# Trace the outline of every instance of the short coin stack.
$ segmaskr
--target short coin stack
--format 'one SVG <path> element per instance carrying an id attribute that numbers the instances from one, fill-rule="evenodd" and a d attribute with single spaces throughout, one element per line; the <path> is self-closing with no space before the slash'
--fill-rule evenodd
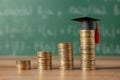
<path id="1" fill-rule="evenodd" d="M 31 61 L 29 60 L 20 60 L 16 61 L 16 62 L 18 70 L 30 70 L 31 68 Z"/>
<path id="2" fill-rule="evenodd" d="M 58 46 L 58 50 L 59 56 L 60 66 L 59 64 L 60 69 L 65 70 L 73 69 L 74 64 L 73 63 L 73 50 L 72 43 L 59 43 Z"/>
<path id="3" fill-rule="evenodd" d="M 48 70 L 52 69 L 52 53 L 50 52 L 45 52 L 39 51 L 38 53 L 37 51 L 38 63 L 38 68 L 41 70 Z"/>
<path id="4" fill-rule="evenodd" d="M 81 50 L 81 69 L 84 70 L 94 70 L 95 68 L 95 34 L 94 30 L 80 30 L 80 40 L 81 48 L 80 46 Z"/>

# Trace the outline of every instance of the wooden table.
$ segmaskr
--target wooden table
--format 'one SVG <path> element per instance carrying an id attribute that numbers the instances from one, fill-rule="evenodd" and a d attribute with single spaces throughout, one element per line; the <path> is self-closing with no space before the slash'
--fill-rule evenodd
<path id="1" fill-rule="evenodd" d="M 36 70 L 37 62 L 36 57 L 0 57 L 0 80 L 120 80 L 120 57 L 97 57 L 96 64 L 97 69 L 93 71 L 84 71 L 80 70 L 80 61 L 79 57 L 75 57 L 75 63 L 76 69 L 67 71 L 62 71 L 58 69 L 57 70 L 58 65 L 57 58 L 53 58 L 53 63 L 54 69 L 52 70 L 47 70 L 41 71 L 37 69 Z M 16 68 L 16 60 L 23 58 L 21 59 L 25 58 L 33 60 L 32 61 L 32 70 L 28 70 L 18 71 Z"/>

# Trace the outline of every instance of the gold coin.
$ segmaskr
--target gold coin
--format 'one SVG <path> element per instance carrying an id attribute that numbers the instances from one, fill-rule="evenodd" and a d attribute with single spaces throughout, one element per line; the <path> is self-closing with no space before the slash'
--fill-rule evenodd
<path id="1" fill-rule="evenodd" d="M 59 67 L 69 67 L 69 64 L 66 64 L 62 65 L 64 64 L 59 64 Z"/>
<path id="2" fill-rule="evenodd" d="M 84 61 L 85 59 L 86 61 L 89 60 L 87 61 L 91 60 L 95 60 L 95 57 L 81 57 L 80 59 Z"/>
<path id="3" fill-rule="evenodd" d="M 38 62 L 38 65 L 45 66 L 47 66 L 47 62 L 44 63 Z"/>
<path id="4" fill-rule="evenodd" d="M 69 56 L 64 56 L 66 55 L 62 56 L 59 55 L 59 59 L 62 60 L 69 60 Z"/>
<path id="5" fill-rule="evenodd" d="M 92 34 L 83 33 L 81 34 L 80 32 L 80 38 L 94 38 L 96 37 Z"/>
<path id="6" fill-rule="evenodd" d="M 73 57 L 69 57 L 69 60 L 74 60 L 74 58 Z"/>
<path id="7" fill-rule="evenodd" d="M 52 64 L 52 60 L 51 59 L 43 60 L 38 59 L 38 64 L 43 65 L 47 65 Z"/>
<path id="8" fill-rule="evenodd" d="M 60 56 L 59 61 L 69 61 L 69 58 L 63 57 L 61 57 Z"/>
<path id="9" fill-rule="evenodd" d="M 58 43 L 58 49 L 65 48 L 67 48 L 67 43 Z"/>
<path id="10" fill-rule="evenodd" d="M 60 53 L 59 56 L 64 56 L 69 57 L 69 54 L 67 53 Z"/>
<path id="11" fill-rule="evenodd" d="M 19 70 L 27 70 L 31 69 L 31 61 L 29 60 L 18 60 L 20 61 L 16 61 L 17 67 Z"/>
<path id="12" fill-rule="evenodd" d="M 61 54 L 68 54 L 68 51 L 58 51 L 60 55 Z"/>
<path id="13" fill-rule="evenodd" d="M 52 69 L 52 65 L 50 65 L 46 67 L 48 68 L 46 69 L 51 70 Z"/>
<path id="14" fill-rule="evenodd" d="M 73 68 L 74 66 L 74 62 L 73 61 L 69 61 L 69 66 Z"/>
<path id="15" fill-rule="evenodd" d="M 45 61 L 49 60 L 46 58 L 38 58 L 38 60 Z"/>
<path id="16" fill-rule="evenodd" d="M 95 49 L 95 45 L 81 45 L 80 48 L 82 50 L 94 50 Z"/>
<path id="17" fill-rule="evenodd" d="M 27 64 L 26 69 L 31 69 L 31 61 L 29 60 L 27 61 L 26 62 L 26 66 Z"/>
<path id="18" fill-rule="evenodd" d="M 80 30 L 80 37 L 85 37 L 86 38 L 93 37 L 94 39 L 95 35 L 95 31 L 93 30 Z"/>
<path id="19" fill-rule="evenodd" d="M 81 65 L 82 68 L 94 68 L 96 66 L 94 65 Z"/>
<path id="20" fill-rule="evenodd" d="M 68 54 L 68 51 L 58 51 L 58 54 Z"/>
<path id="21" fill-rule="evenodd" d="M 47 66 L 38 66 L 38 69 L 41 70 L 48 70 Z"/>
<path id="22" fill-rule="evenodd" d="M 87 67 L 85 68 L 90 67 L 95 67 L 95 64 L 90 64 L 92 65 L 88 64 L 82 64 L 81 67 Z"/>
<path id="23" fill-rule="evenodd" d="M 68 43 L 68 49 L 73 49 L 73 44 L 72 43 Z"/>
<path id="24" fill-rule="evenodd" d="M 82 67 L 92 67 L 93 66 L 94 68 L 95 64 L 81 64 Z"/>
<path id="25" fill-rule="evenodd" d="M 80 38 L 81 41 L 95 41 L 95 38 Z"/>
<path id="26" fill-rule="evenodd" d="M 47 56 L 52 56 L 52 53 L 50 52 L 46 52 L 47 54 Z"/>
<path id="27" fill-rule="evenodd" d="M 60 65 L 59 69 L 64 70 L 69 70 L 71 68 L 68 66 L 66 66 L 62 67 L 64 66 L 61 67 Z"/>
<path id="28" fill-rule="evenodd" d="M 95 67 L 95 65 L 81 65 L 81 67 L 87 68 L 91 67 Z"/>
<path id="29" fill-rule="evenodd" d="M 93 38 L 80 38 L 80 44 L 83 45 L 95 45 L 95 39 Z"/>
<path id="30" fill-rule="evenodd" d="M 95 50 L 81 50 L 81 52 L 80 50 L 81 54 L 95 54 Z"/>
<path id="31" fill-rule="evenodd" d="M 58 55 L 59 59 L 64 59 L 62 58 L 69 59 L 69 55 L 67 54 L 60 54 Z"/>
<path id="32" fill-rule="evenodd" d="M 70 51 L 68 51 L 69 55 L 69 60 L 73 60 L 74 59 L 73 56 L 73 51 L 68 50 Z"/>
<path id="33" fill-rule="evenodd" d="M 85 60 L 83 61 L 82 59 L 81 63 L 84 64 L 82 63 L 89 64 L 95 64 L 95 61 L 90 61 L 86 60 L 85 62 Z"/>
<path id="34" fill-rule="evenodd" d="M 80 54 L 86 56 L 90 57 L 94 57 L 95 55 L 95 53 L 82 53 Z"/>
<path id="35" fill-rule="evenodd" d="M 95 63 L 83 63 L 82 61 L 81 66 L 92 66 L 93 65 L 94 67 Z"/>
<path id="36" fill-rule="evenodd" d="M 94 58 L 88 58 L 86 59 L 82 58 L 81 60 L 82 62 L 87 61 L 85 62 L 91 61 L 96 59 Z"/>
<path id="37" fill-rule="evenodd" d="M 90 34 L 91 33 L 95 33 L 95 30 L 80 30 L 81 33 L 89 33 Z"/>
<path id="38" fill-rule="evenodd" d="M 59 59 L 62 60 L 69 60 L 69 57 L 67 56 L 59 56 Z"/>
<path id="39" fill-rule="evenodd" d="M 52 65 L 52 61 L 47 61 L 47 65 Z"/>
<path id="40" fill-rule="evenodd" d="M 47 57 L 47 53 L 45 52 L 40 51 L 38 52 L 37 53 L 37 57 L 42 58 L 46 58 Z"/>
<path id="41" fill-rule="evenodd" d="M 95 63 L 95 60 L 81 60 L 81 62 L 91 63 Z"/>
<path id="42" fill-rule="evenodd" d="M 45 52 L 47 53 L 47 57 L 46 58 L 48 59 L 52 59 L 52 53 L 50 52 Z"/>
<path id="43" fill-rule="evenodd" d="M 68 52 L 70 56 L 73 56 L 73 51 L 69 50 Z"/>
<path id="44" fill-rule="evenodd" d="M 88 64 L 83 63 L 85 64 L 82 63 L 81 66 L 86 67 L 95 66 L 95 64 L 91 64 L 87 63 Z"/>
<path id="45" fill-rule="evenodd" d="M 80 54 L 82 55 L 79 57 L 84 58 L 86 59 L 87 58 L 95 58 L 95 53 L 94 55 L 86 54 Z"/>
<path id="46" fill-rule="evenodd" d="M 60 62 L 60 65 L 69 65 L 69 62 Z"/>
<path id="47" fill-rule="evenodd" d="M 69 64 L 69 61 L 59 61 L 60 64 Z"/>
<path id="48" fill-rule="evenodd" d="M 95 70 L 95 67 L 91 68 L 80 68 L 83 70 Z"/>

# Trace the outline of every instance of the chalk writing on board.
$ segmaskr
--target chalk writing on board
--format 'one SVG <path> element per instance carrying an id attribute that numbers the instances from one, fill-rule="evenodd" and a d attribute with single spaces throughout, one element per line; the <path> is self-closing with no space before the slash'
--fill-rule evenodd
<path id="1" fill-rule="evenodd" d="M 120 0 L 104 0 L 104 2 L 108 3 L 112 2 L 110 3 L 116 2 L 120 2 Z"/>
<path id="2" fill-rule="evenodd" d="M 48 8 L 46 9 L 41 6 L 38 6 L 37 9 L 38 15 L 41 16 L 42 19 L 46 19 L 50 17 L 48 16 L 55 16 L 60 17 L 64 14 L 63 11 L 60 10 L 54 11 L 53 10 Z"/>
<path id="3" fill-rule="evenodd" d="M 114 12 L 115 17 L 116 16 L 120 15 L 120 6 L 117 5 L 119 4 L 115 4 L 114 7 L 114 11 L 113 9 Z"/>
<path id="4" fill-rule="evenodd" d="M 120 45 L 111 45 L 113 44 L 108 45 L 104 43 L 103 43 L 101 47 L 101 52 L 102 50 L 103 54 L 120 54 Z"/>
<path id="5" fill-rule="evenodd" d="M 114 40 L 119 40 L 120 32 L 119 26 L 119 22 L 120 12 L 120 0 L 102 0 L 95 3 L 94 0 L 91 3 L 91 0 L 85 0 L 82 2 L 77 4 L 77 2 L 70 4 L 72 3 L 67 3 L 66 5 L 62 5 L 62 0 L 58 0 L 60 1 L 60 6 L 55 6 L 51 3 L 46 4 L 46 1 L 41 1 L 44 3 L 39 3 L 39 0 L 38 0 L 36 0 L 35 4 L 31 2 L 33 1 L 31 0 L 25 0 L 20 1 L 20 4 L 17 0 L 13 3 L 9 3 L 8 0 L 3 0 L 1 1 L 0 10 L 0 50 L 1 54 L 4 53 L 7 55 L 21 55 L 28 54 L 29 56 L 29 53 L 35 55 L 38 50 L 47 51 L 52 51 L 54 55 L 55 54 L 58 54 L 57 49 L 57 43 L 60 41 L 64 41 L 64 40 L 73 42 L 74 46 L 74 54 L 75 54 L 79 55 L 80 51 L 80 46 L 79 37 L 80 31 L 79 33 L 80 27 L 80 26 L 67 22 L 68 21 L 73 18 L 79 16 L 86 16 L 90 15 L 94 16 L 94 15 L 100 18 L 101 18 L 101 22 L 100 29 L 100 34 L 102 41 L 100 45 L 96 46 L 96 53 L 100 54 L 100 53 L 105 55 L 118 54 L 120 55 L 120 46 L 118 41 L 118 43 Z M 110 40 L 110 42 L 107 42 L 106 38 Z M 83 5 L 87 3 L 89 5 Z M 66 24 L 62 23 L 66 21 Z M 54 20 L 55 17 L 57 21 Z M 110 20 L 113 18 L 115 20 Z M 105 23 L 101 23 L 103 22 L 105 22 Z M 15 0 L 10 0 L 13 1 Z M 37 2 L 37 1 L 38 1 L 38 5 Z"/>
<path id="6" fill-rule="evenodd" d="M 31 6 L 29 7 L 16 7 L 12 8 L 0 9 L 0 16 L 30 16 L 32 13 L 32 7 Z"/>
<path id="7" fill-rule="evenodd" d="M 73 14 L 84 15 L 84 16 L 90 14 L 102 15 L 106 15 L 107 14 L 107 10 L 105 6 L 103 5 L 98 7 L 94 5 L 90 5 L 88 6 L 84 7 L 86 6 L 81 6 L 75 7 L 77 6 L 71 6 L 69 9 L 69 13 Z"/>
<path id="8" fill-rule="evenodd" d="M 112 24 L 108 27 L 112 27 L 110 28 L 106 28 L 106 26 L 105 25 L 101 25 L 100 31 L 104 31 L 100 33 L 102 37 L 109 37 L 113 39 L 117 37 L 116 36 L 120 35 L 120 29 L 113 24 Z"/>
<path id="9" fill-rule="evenodd" d="M 26 50 L 26 47 L 29 51 L 32 47 L 32 49 L 35 49 L 35 51 L 43 50 L 44 51 L 52 51 L 53 53 L 56 52 L 57 48 L 57 44 L 54 44 L 54 42 L 49 43 L 51 44 L 47 44 L 44 42 L 36 42 L 32 43 L 35 45 L 32 46 L 31 44 L 31 47 L 27 45 L 24 41 L 18 41 L 12 42 L 6 41 L 8 42 L 2 43 L 5 45 L 0 46 L 0 51 L 1 49 L 4 50 L 11 50 L 8 52 L 11 52 L 13 56 L 14 55 L 15 55 L 19 52 L 24 52 L 22 51 Z M 111 44 L 102 43 L 102 45 L 98 47 L 96 47 L 97 52 L 102 51 L 102 53 L 106 55 L 106 54 L 110 55 L 108 54 L 120 54 L 120 45 L 116 44 L 115 45 Z M 73 42 L 74 46 L 74 53 L 77 54 L 75 53 L 80 53 L 79 42 L 78 40 Z"/>
<path id="10" fill-rule="evenodd" d="M 59 17 L 63 15 L 63 12 L 62 11 L 58 11 L 57 13 L 57 17 L 58 15 Z"/>
<path id="11" fill-rule="evenodd" d="M 120 2 L 120 0 L 117 0 L 117 2 Z"/>
<path id="12" fill-rule="evenodd" d="M 83 16 L 90 14 L 102 15 L 106 15 L 107 13 L 107 7 L 104 5 L 100 6 L 92 5 L 87 5 L 89 6 L 84 7 L 86 6 L 72 6 L 68 9 L 68 13 L 74 14 L 85 15 Z M 12 8 L 0 9 L 0 16 L 31 16 L 33 14 L 33 10 L 32 6 L 22 7 L 21 6 L 19 7 Z M 52 15 L 61 16 L 65 14 L 65 13 L 62 12 L 64 11 L 61 11 L 57 10 L 59 11 L 54 11 L 51 9 L 45 9 L 40 6 L 38 6 L 38 10 L 37 10 L 39 15 L 44 19 L 47 19 L 49 15 L 50 16 L 54 16 Z M 114 10 L 114 15 L 120 15 L 120 9 L 117 3 L 116 5 L 115 3 L 114 7 L 113 12 Z"/>

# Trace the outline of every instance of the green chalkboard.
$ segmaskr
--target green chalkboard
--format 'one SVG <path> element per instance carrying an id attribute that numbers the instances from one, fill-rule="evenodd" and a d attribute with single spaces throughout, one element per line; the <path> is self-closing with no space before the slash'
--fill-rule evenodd
<path id="1" fill-rule="evenodd" d="M 98 45 L 96 45 L 96 51 L 97 55 L 112 55 L 117 56 L 115 55 L 120 55 L 120 0 L 0 0 L 0 55 L 5 56 L 19 56 L 36 55 L 36 52 L 40 50 L 45 51 L 52 51 L 52 52 L 55 57 L 58 53 L 57 48 L 57 43 L 62 42 L 73 42 L 74 46 L 74 54 L 76 55 L 80 55 L 80 49 L 79 51 L 80 45 L 80 39 L 79 35 L 80 35 L 79 31 L 81 26 L 80 23 L 74 22 L 71 19 L 79 17 L 88 16 L 100 19 L 99 26 L 101 38 L 101 43 Z"/>

